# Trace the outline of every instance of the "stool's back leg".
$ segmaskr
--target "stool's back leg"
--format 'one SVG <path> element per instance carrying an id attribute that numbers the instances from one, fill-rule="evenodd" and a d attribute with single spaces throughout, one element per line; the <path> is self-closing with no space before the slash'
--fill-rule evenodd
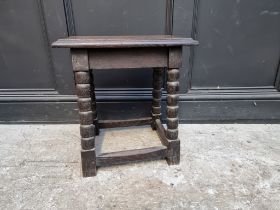
<path id="1" fill-rule="evenodd" d="M 88 67 L 87 54 L 87 50 L 72 50 L 72 57 L 74 73 L 75 80 L 76 86 L 76 93 L 78 97 L 78 104 L 80 120 L 81 147 L 81 155 L 82 169 L 82 173 L 84 177 L 95 176 L 96 174 L 96 164 L 95 141 L 95 126 L 93 122 L 95 114 L 95 110 L 93 110 L 92 101 L 92 78 Z"/>
<path id="2" fill-rule="evenodd" d="M 154 130 L 156 129 L 156 119 L 160 119 L 161 115 L 161 97 L 162 93 L 163 75 L 164 69 L 162 68 L 154 68 L 153 73 L 153 89 L 152 96 L 153 94 L 152 109 L 152 119 L 153 117 L 152 125 L 151 125 Z"/>
<path id="3" fill-rule="evenodd" d="M 96 103 L 95 88 L 94 79 L 94 75 L 92 70 L 90 75 L 91 77 L 91 87 L 92 95 L 91 93 L 92 109 L 94 114 L 93 119 L 93 123 L 95 126 L 95 134 L 99 136 L 100 130 L 98 122 L 97 108 Z"/>

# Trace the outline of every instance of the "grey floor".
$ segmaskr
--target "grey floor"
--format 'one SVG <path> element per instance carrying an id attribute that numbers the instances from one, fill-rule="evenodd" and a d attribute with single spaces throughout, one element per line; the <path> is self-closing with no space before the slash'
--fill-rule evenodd
<path id="1" fill-rule="evenodd" d="M 280 209 L 280 125 L 180 125 L 180 137 L 182 144 L 181 165 L 168 167 L 164 160 L 104 168 L 99 168 L 97 177 L 89 178 L 81 178 L 80 174 L 79 137 L 79 125 L 0 125 L 0 209 L 124 209 L 261 209 Z M 111 130 L 102 135 L 103 142 L 102 149 L 107 150 L 113 150 L 139 148 L 158 143 L 155 135 L 149 128 L 132 129 Z"/>

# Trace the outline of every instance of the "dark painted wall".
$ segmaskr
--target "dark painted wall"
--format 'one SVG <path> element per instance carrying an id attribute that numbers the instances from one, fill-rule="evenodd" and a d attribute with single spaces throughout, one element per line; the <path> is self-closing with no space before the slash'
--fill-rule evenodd
<path id="1" fill-rule="evenodd" d="M 192 37 L 200 41 L 200 45 L 194 49 L 184 49 L 184 61 L 180 80 L 181 86 L 181 110 L 180 114 L 182 121 L 197 121 L 201 122 L 216 121 L 247 121 L 256 122 L 260 120 L 279 121 L 280 117 L 280 76 L 279 72 L 280 50 L 280 0 L 260 0 L 234 1 L 212 0 L 207 1 L 197 0 L 117 0 L 47 0 L 8 0 L 0 2 L 0 122 L 74 122 L 78 120 L 73 84 L 69 51 L 65 49 L 51 49 L 49 44 L 57 39 L 71 35 L 108 35 L 171 34 L 187 37 Z M 109 75 L 101 71 L 95 72 L 100 113 L 100 118 L 116 118 L 149 115 L 149 110 L 151 94 L 151 69 L 130 71 L 122 70 L 115 70 Z M 115 102 L 121 102 L 118 106 Z"/>

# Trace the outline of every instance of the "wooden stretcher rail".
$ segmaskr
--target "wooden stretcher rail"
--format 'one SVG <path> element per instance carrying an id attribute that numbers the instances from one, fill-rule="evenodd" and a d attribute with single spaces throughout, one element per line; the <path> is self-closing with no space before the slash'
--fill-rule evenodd
<path id="1" fill-rule="evenodd" d="M 99 120 L 98 123 L 100 128 L 107 128 L 124 127 L 135 126 L 146 125 L 150 125 L 152 122 L 152 117 L 148 117 L 146 118 L 133 119 L 125 120 Z"/>
<path id="2" fill-rule="evenodd" d="M 116 152 L 109 153 L 105 153 L 98 155 L 97 156 L 97 166 L 103 166 L 116 165 L 134 162 L 164 159 L 167 157 L 167 147 L 163 146 L 158 146 L 156 147 L 152 147 L 148 148 L 131 150 Z"/>
<path id="3" fill-rule="evenodd" d="M 164 146 L 168 146 L 169 144 L 168 138 L 167 140 L 165 133 L 165 130 L 160 120 L 161 119 L 156 119 L 156 130 L 159 137 L 161 141 L 161 142 Z"/>

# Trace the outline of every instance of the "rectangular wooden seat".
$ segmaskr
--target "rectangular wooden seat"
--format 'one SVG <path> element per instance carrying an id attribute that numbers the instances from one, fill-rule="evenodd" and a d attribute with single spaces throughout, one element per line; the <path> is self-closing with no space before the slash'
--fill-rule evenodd
<path id="1" fill-rule="evenodd" d="M 145 35 L 141 36 L 136 36 L 71 36 L 67 38 L 60 39 L 52 44 L 53 47 L 72 48 L 126 48 L 149 47 L 172 47 L 189 46 L 198 45 L 198 41 L 194 40 L 191 38 L 185 38 L 177 37 L 169 35 Z"/>

